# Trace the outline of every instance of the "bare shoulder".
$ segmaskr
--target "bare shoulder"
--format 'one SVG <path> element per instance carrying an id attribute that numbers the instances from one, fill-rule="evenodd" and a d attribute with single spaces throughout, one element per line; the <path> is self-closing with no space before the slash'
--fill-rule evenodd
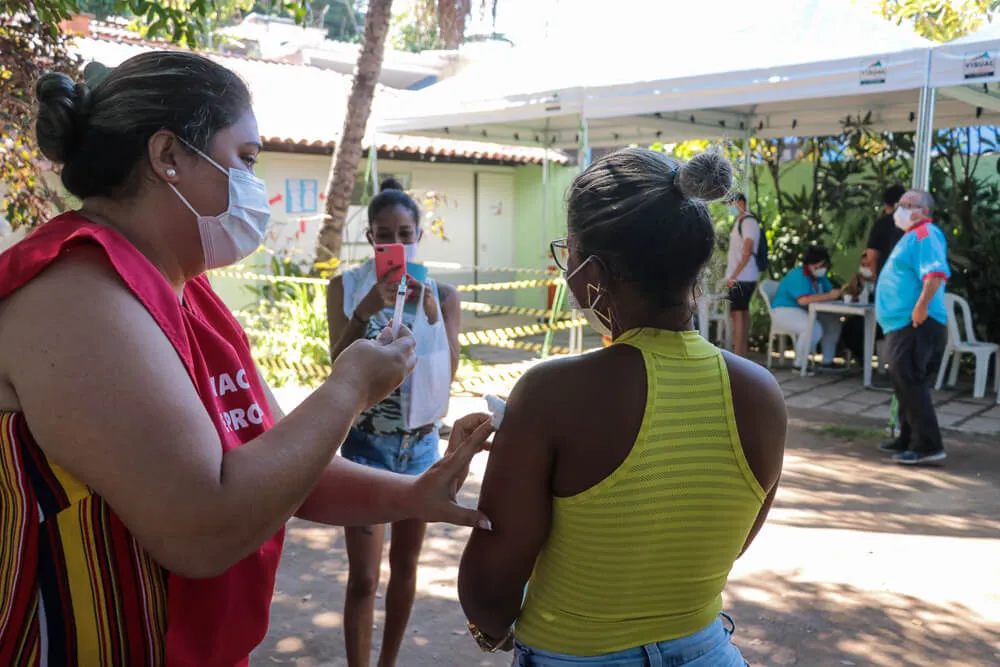
<path id="1" fill-rule="evenodd" d="M 438 294 L 442 303 L 452 301 L 450 302 L 459 301 L 459 292 L 454 286 L 446 283 L 438 282 L 437 284 Z"/>
<path id="2" fill-rule="evenodd" d="M 767 491 L 775 484 L 780 473 L 786 437 L 788 417 L 783 392 L 775 377 L 765 368 L 755 363 L 724 351 L 723 353 L 729 375 L 734 409 L 740 438 L 746 458 L 762 487 Z"/>
<path id="3" fill-rule="evenodd" d="M 528 411 L 539 411 L 549 415 L 570 412 L 580 415 L 595 414 L 599 415 L 606 414 L 609 402 L 616 394 L 607 394 L 606 387 L 624 386 L 644 374 L 644 362 L 640 351 L 628 345 L 616 345 L 611 347 L 580 355 L 550 360 L 532 367 L 519 381 L 511 394 L 511 401 L 516 402 Z M 596 407 L 596 413 L 590 409 Z"/>
<path id="4" fill-rule="evenodd" d="M 105 253 L 97 247 L 79 246 L 69 250 L 36 277 L 5 300 L 0 322 L 0 337 L 31 332 L 32 336 L 45 333 L 45 325 L 53 325 L 65 320 L 78 310 L 107 312 L 123 301 L 138 302 L 112 268 Z"/>

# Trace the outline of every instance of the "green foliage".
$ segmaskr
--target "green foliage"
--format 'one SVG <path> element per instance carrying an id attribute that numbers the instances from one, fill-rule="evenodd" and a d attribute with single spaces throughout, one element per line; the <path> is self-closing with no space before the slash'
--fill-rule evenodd
<path id="1" fill-rule="evenodd" d="M 882 17 L 898 24 L 910 24 L 917 33 L 928 39 L 939 42 L 946 42 L 973 32 L 990 20 L 990 14 L 1000 9 L 1000 0 L 880 0 L 878 10 Z"/>
<path id="2" fill-rule="evenodd" d="M 39 76 L 47 69 L 74 74 L 79 71 L 80 61 L 69 53 L 65 37 L 57 25 L 61 15 L 55 8 L 42 5 L 36 12 L 27 6 L 17 13 L 0 13 L 0 183 L 7 185 L 7 192 L 3 198 L 3 213 L 12 227 L 33 226 L 45 220 L 53 207 L 60 208 L 62 204 L 57 193 L 44 178 L 44 164 L 34 140 L 34 86 Z"/>
<path id="3" fill-rule="evenodd" d="M 328 329 L 326 307 L 326 289 L 320 285 L 291 282 L 276 282 L 257 287 L 246 287 L 258 298 L 255 307 L 235 313 L 246 330 L 256 356 L 276 359 L 289 363 L 299 363 L 313 365 L 330 365 Z M 309 386 L 316 384 L 315 375 L 288 369 L 279 370 L 266 366 L 260 366 L 265 379 L 271 386 L 278 387 L 286 385 Z M 296 264 L 275 259 L 272 263 L 273 274 L 294 277 L 306 276 Z"/>

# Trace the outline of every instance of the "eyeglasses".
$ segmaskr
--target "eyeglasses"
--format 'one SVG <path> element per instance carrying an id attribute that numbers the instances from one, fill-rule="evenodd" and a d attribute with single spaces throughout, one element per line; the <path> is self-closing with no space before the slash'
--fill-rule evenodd
<path id="1" fill-rule="evenodd" d="M 568 246 L 566 237 L 552 241 L 550 244 L 550 251 L 554 262 L 559 269 L 563 271 L 567 271 L 568 256 L 569 254 Z"/>

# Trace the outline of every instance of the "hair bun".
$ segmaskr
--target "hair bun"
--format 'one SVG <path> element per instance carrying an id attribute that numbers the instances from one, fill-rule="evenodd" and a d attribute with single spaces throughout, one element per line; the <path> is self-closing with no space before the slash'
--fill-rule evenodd
<path id="1" fill-rule="evenodd" d="M 80 143 L 86 124 L 90 103 L 90 93 L 86 84 L 76 83 L 64 73 L 48 72 L 41 76 L 36 85 L 36 94 L 39 104 L 36 132 L 39 147 L 44 156 L 56 163 L 64 164 L 72 158 Z"/>
<path id="2" fill-rule="evenodd" d="M 695 156 L 688 163 L 680 165 L 675 182 L 686 198 L 710 201 L 721 199 L 729 193 L 733 182 L 733 171 L 730 163 L 719 151 L 708 151 Z"/>
<path id="3" fill-rule="evenodd" d="M 387 178 L 381 182 L 380 187 L 380 193 L 388 190 L 394 190 L 403 191 L 404 189 L 401 183 L 397 180 L 393 178 Z"/>

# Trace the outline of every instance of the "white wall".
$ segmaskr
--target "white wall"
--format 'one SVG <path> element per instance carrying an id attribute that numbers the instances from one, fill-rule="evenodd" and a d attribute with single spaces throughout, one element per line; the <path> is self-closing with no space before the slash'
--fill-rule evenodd
<path id="1" fill-rule="evenodd" d="M 465 266 L 473 266 L 475 255 L 475 173 L 513 173 L 515 168 L 511 167 L 400 161 L 379 159 L 378 166 L 380 174 L 402 175 L 409 179 L 408 189 L 415 194 L 430 219 L 431 213 L 422 198 L 429 193 L 437 193 L 442 201 L 434 216 L 443 218 L 446 241 L 430 233 L 426 225 L 420 252 L 420 259 L 456 263 Z M 296 213 L 288 211 L 286 179 L 302 179 L 315 180 L 321 193 L 325 192 L 331 161 L 330 157 L 265 151 L 258 160 L 257 174 L 267 182 L 269 197 L 276 198 L 281 194 L 281 200 L 273 203 L 271 238 L 266 242 L 269 248 L 309 262 L 312 258 L 317 234 L 322 220 L 323 200 L 318 201 L 317 213 Z M 343 255 L 344 260 L 359 260 L 370 256 L 370 249 L 364 235 L 367 225 L 365 211 L 353 206 L 348 218 Z M 362 170 L 368 162 L 363 161 Z"/>

